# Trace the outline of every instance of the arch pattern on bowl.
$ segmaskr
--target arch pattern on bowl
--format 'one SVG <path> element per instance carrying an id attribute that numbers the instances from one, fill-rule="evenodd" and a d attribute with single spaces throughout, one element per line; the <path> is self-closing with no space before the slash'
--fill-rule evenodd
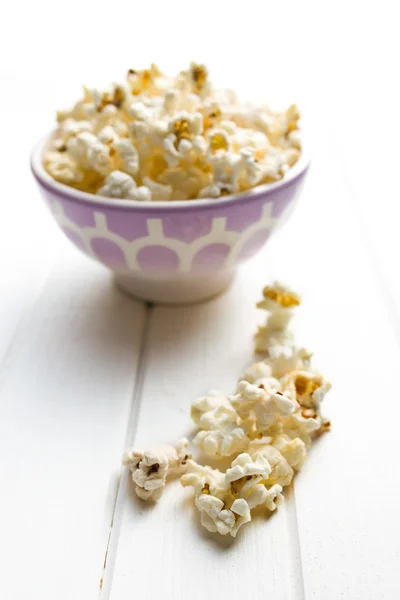
<path id="1" fill-rule="evenodd" d="M 213 267 L 213 257 L 218 263 L 215 267 L 230 268 L 256 252 L 260 246 L 260 235 L 264 243 L 278 223 L 285 220 L 284 215 L 274 216 L 273 211 L 273 202 L 269 201 L 263 205 L 261 218 L 242 231 L 231 231 L 227 229 L 227 217 L 213 217 L 210 230 L 207 234 L 188 242 L 165 236 L 162 218 L 147 218 L 147 235 L 133 240 L 129 240 L 110 230 L 107 223 L 107 213 L 96 210 L 93 214 L 93 224 L 80 226 L 69 218 L 62 203 L 56 200 L 51 203 L 51 209 L 58 224 L 73 242 L 87 254 L 116 270 L 143 273 L 148 273 L 147 264 L 153 254 L 158 256 L 162 247 L 174 267 L 174 272 L 180 274 L 201 272 L 204 268 L 205 256 L 210 267 Z M 146 261 L 140 260 L 144 253 L 149 259 Z M 98 249 L 99 244 L 103 250 L 99 257 Z M 120 257 L 117 265 L 115 260 L 116 254 Z M 163 264 L 160 264 L 160 271 L 164 272 Z M 110 257 L 107 256 L 107 248 L 110 248 Z M 212 252 L 218 246 L 219 252 Z M 224 253 L 220 252 L 224 245 Z M 153 264 L 152 272 L 156 270 Z"/>

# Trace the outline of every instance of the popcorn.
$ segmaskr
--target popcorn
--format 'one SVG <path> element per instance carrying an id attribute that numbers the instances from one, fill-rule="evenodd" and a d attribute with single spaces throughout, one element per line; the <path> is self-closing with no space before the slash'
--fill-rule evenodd
<path id="1" fill-rule="evenodd" d="M 108 125 L 99 131 L 98 135 L 98 139 L 104 144 L 112 145 L 116 142 L 118 141 L 119 137 L 115 130 L 112 126 Z"/>
<path id="2" fill-rule="evenodd" d="M 295 402 L 280 392 L 267 391 L 262 387 L 256 386 L 245 381 L 241 381 L 238 385 L 237 394 L 230 398 L 232 405 L 235 409 L 240 417 L 244 421 L 252 421 L 257 431 L 265 431 L 276 424 L 280 417 L 284 417 L 289 415 L 294 412 L 296 406 Z"/>
<path id="3" fill-rule="evenodd" d="M 331 384 L 325 380 L 322 376 L 309 371 L 295 370 L 282 377 L 282 385 L 283 389 L 288 391 L 293 396 L 294 396 L 298 404 L 302 407 L 313 409 L 313 408 L 318 409 L 327 392 L 331 389 Z"/>
<path id="4" fill-rule="evenodd" d="M 199 509 L 201 516 L 201 524 L 210 532 L 217 532 L 222 535 L 227 535 L 228 533 L 234 538 L 242 525 L 251 520 L 250 510 L 246 501 L 242 499 L 238 499 L 233 502 L 230 509 L 224 509 L 225 505 L 223 501 L 217 498 L 203 494 L 195 499 L 195 506 Z"/>
<path id="5" fill-rule="evenodd" d="M 211 391 L 207 396 L 199 398 L 191 407 L 191 415 L 193 420 L 201 429 L 194 438 L 193 443 L 207 454 L 217 458 L 225 456 L 229 456 L 242 451 L 247 447 L 249 440 L 243 428 L 238 426 L 238 415 L 226 396 L 221 392 L 215 391 Z"/>
<path id="6" fill-rule="evenodd" d="M 257 479 L 257 483 L 260 481 L 267 480 L 271 471 L 271 467 L 268 461 L 261 453 L 257 452 L 254 456 L 255 461 L 248 453 L 241 453 L 232 463 L 231 467 L 226 472 L 225 479 L 227 484 L 231 485 L 235 492 L 239 491 L 238 484 L 245 484 L 245 480 L 249 477 Z"/>
<path id="7" fill-rule="evenodd" d="M 147 201 L 151 200 L 151 191 L 145 186 L 137 187 L 133 178 L 127 174 L 117 170 L 111 173 L 106 178 L 102 187 L 98 189 L 97 194 L 113 198 L 130 199 L 140 201 Z"/>
<path id="8" fill-rule="evenodd" d="M 218 458 L 226 456 L 230 456 L 243 450 L 247 447 L 249 440 L 244 430 L 240 427 L 232 427 L 219 430 L 203 431 L 205 430 L 199 431 L 193 440 L 194 444 L 208 455 Z"/>
<path id="9" fill-rule="evenodd" d="M 275 346 L 268 349 L 268 358 L 265 359 L 265 363 L 269 366 L 274 377 L 280 379 L 287 373 L 296 370 L 306 370 L 310 368 L 311 355 L 309 351 L 302 347 L 298 347 L 294 344 L 290 344 L 285 346 Z"/>
<path id="10" fill-rule="evenodd" d="M 188 486 L 192 486 L 196 495 L 203 493 L 208 493 L 221 498 L 225 492 L 225 476 L 217 469 L 213 469 L 208 466 L 203 466 L 190 459 L 187 462 L 187 471 L 181 478 L 181 483 L 184 487 Z"/>
<path id="11" fill-rule="evenodd" d="M 273 440 L 273 446 L 279 450 L 282 455 L 293 469 L 297 471 L 302 467 L 307 455 L 307 451 L 305 443 L 300 438 L 296 437 L 292 439 L 287 434 L 281 434 Z"/>
<path id="12" fill-rule="evenodd" d="M 241 379 L 249 382 L 255 384 L 259 379 L 271 377 L 272 373 L 271 367 L 264 361 L 259 362 L 255 363 L 246 369 Z"/>
<path id="13" fill-rule="evenodd" d="M 242 380 L 246 381 L 270 393 L 280 391 L 281 387 L 280 381 L 274 376 L 272 376 L 273 371 L 270 364 L 267 364 L 267 361 L 260 361 L 262 362 L 255 363 L 246 369 L 239 382 Z"/>
<path id="14" fill-rule="evenodd" d="M 192 485 L 195 495 L 195 504 L 200 512 L 202 525 L 210 532 L 217 532 L 223 535 L 229 534 L 234 537 L 242 525 L 251 520 L 250 508 L 257 493 L 252 495 L 252 489 L 256 486 L 263 476 L 268 476 L 268 463 L 262 458 L 254 463 L 248 455 L 241 455 L 232 464 L 231 468 L 224 474 L 217 470 L 207 466 L 203 467 L 192 461 L 188 461 L 188 472 L 181 477 L 181 483 L 184 487 Z M 246 501 L 240 491 L 247 484 L 246 493 L 250 502 Z M 253 481 L 250 489 L 248 477 Z"/>
<path id="15" fill-rule="evenodd" d="M 257 307 L 270 311 L 272 313 L 280 309 L 290 309 L 300 305 L 300 297 L 293 291 L 289 288 L 278 282 L 276 282 L 271 286 L 265 286 L 263 290 L 263 295 L 264 297 L 262 301 L 258 302 Z M 284 321 L 279 323 L 280 327 L 288 325 L 285 312 L 283 312 L 279 313 L 283 320 Z"/>
<path id="16" fill-rule="evenodd" d="M 82 180 L 84 175 L 81 169 L 77 165 L 75 161 L 67 154 L 53 151 L 55 152 L 48 152 L 45 157 L 44 161 L 44 165 L 46 169 L 53 178 L 62 183 L 69 185 L 74 185 L 79 184 Z"/>
<path id="17" fill-rule="evenodd" d="M 67 118 L 60 123 L 60 138 L 65 142 L 71 137 L 75 136 L 83 132 L 91 132 L 93 127 L 91 122 L 87 120 L 76 120 L 71 118 Z"/>
<path id="18" fill-rule="evenodd" d="M 157 501 L 161 496 L 166 483 L 167 476 L 173 472 L 180 473 L 186 469 L 190 456 L 187 452 L 188 440 L 182 439 L 175 447 L 164 445 L 155 446 L 150 450 L 144 452 L 132 449 L 127 450 L 124 454 L 123 459 L 123 464 L 131 470 L 133 482 L 136 484 L 135 491 L 140 499 Z"/>
<path id="19" fill-rule="evenodd" d="M 246 453 L 242 453 L 232 463 L 231 468 L 227 470 L 225 477 L 227 488 L 229 485 L 230 493 L 234 498 L 238 497 L 246 501 L 250 509 L 265 503 L 267 495 L 266 490 L 266 483 L 269 477 L 271 470 L 269 463 L 262 454 L 257 454 L 253 457 Z"/>
<path id="20" fill-rule="evenodd" d="M 196 425 L 201 429 L 209 430 L 212 429 L 218 429 L 223 426 L 237 423 L 238 416 L 231 404 L 227 396 L 223 393 L 219 391 L 211 390 L 207 396 L 201 397 L 194 402 L 191 407 L 191 416 Z"/>
<path id="21" fill-rule="evenodd" d="M 119 169 L 124 172 L 129 174 L 134 177 L 138 174 L 139 168 L 139 158 L 138 153 L 136 149 L 130 141 L 126 139 L 121 139 L 113 142 L 113 147 L 117 150 L 119 157 L 120 164 Z"/>
<path id="22" fill-rule="evenodd" d="M 321 428 L 322 422 L 316 412 L 308 409 L 298 411 L 286 418 L 283 424 L 284 432 L 292 439 L 298 438 L 303 441 L 306 446 L 310 447 L 312 443 L 313 435 Z"/>
<path id="23" fill-rule="evenodd" d="M 292 480 L 294 472 L 291 466 L 281 452 L 275 446 L 271 445 L 271 438 L 263 438 L 252 441 L 249 445 L 249 454 L 252 456 L 261 456 L 266 460 L 267 460 L 271 468 L 271 469 L 268 479 L 268 485 L 278 484 L 283 487 L 284 487 L 290 484 Z"/>
<path id="24" fill-rule="evenodd" d="M 207 69 L 203 64 L 191 63 L 188 69 L 173 77 L 165 76 L 155 64 L 144 70 L 129 69 L 125 82 L 113 84 L 105 90 L 83 87 L 83 97 L 70 109 L 57 112 L 58 129 L 44 156 L 44 165 L 51 176 L 62 182 L 89 193 L 94 193 L 107 187 L 106 179 L 112 173 L 120 171 L 132 177 L 141 192 L 122 197 L 123 190 L 109 194 L 110 198 L 162 201 L 201 198 L 215 199 L 282 178 L 301 156 L 301 138 L 298 125 L 300 116 L 297 107 L 293 105 L 283 112 L 275 112 L 268 108 L 239 102 L 232 91 L 215 89 L 211 84 Z M 65 153 L 66 148 L 69 158 L 59 157 L 56 153 Z"/>
<path id="25" fill-rule="evenodd" d="M 288 326 L 293 316 L 293 309 L 300 304 L 300 299 L 297 294 L 279 282 L 275 282 L 272 286 L 266 286 L 263 290 L 263 300 L 257 303 L 257 307 L 267 310 L 269 313 L 265 325 L 259 327 L 255 340 L 256 351 L 269 355 L 285 354 L 294 345 L 293 341 L 294 337 Z"/>
<path id="26" fill-rule="evenodd" d="M 330 424 L 320 415 L 320 405 L 331 386 L 321 375 L 311 370 L 311 353 L 296 345 L 288 327 L 292 311 L 300 302 L 297 294 L 281 284 L 264 287 L 264 298 L 259 305 L 268 311 L 266 327 L 269 331 L 268 343 L 265 348 L 266 358 L 249 366 L 238 383 L 236 393 L 230 396 L 220 391 L 212 391 L 196 400 L 191 407 L 191 418 L 199 429 L 193 440 L 194 445 L 213 458 L 231 457 L 231 465 L 224 471 L 195 462 L 187 452 L 187 439 L 174 446 L 157 446 L 146 452 L 127 451 L 123 462 L 130 468 L 138 497 L 156 500 L 162 495 L 169 472 L 181 472 L 181 486 L 193 488 L 195 505 L 199 512 L 201 524 L 210 532 L 235 536 L 241 527 L 251 520 L 251 511 L 256 507 L 263 507 L 265 511 L 273 512 L 283 501 L 283 488 L 290 485 L 296 472 L 300 470 L 307 456 L 307 450 L 316 436 L 329 428 Z M 296 122 L 296 113 L 293 107 L 286 122 L 281 123 L 283 129 Z M 187 74 L 183 73 L 180 84 L 183 88 L 191 89 Z M 146 176 L 143 180 L 154 192 L 154 181 Z M 112 137 L 111 130 L 103 132 L 103 139 Z M 225 157 L 229 150 L 219 150 L 215 151 Z M 190 129 L 185 126 L 182 131 L 190 136 Z"/>
<path id="27" fill-rule="evenodd" d="M 157 200 L 167 201 L 171 199 L 172 193 L 173 191 L 172 186 L 160 184 L 146 176 L 142 178 L 144 185 L 150 190 L 152 198 L 157 198 Z"/>
<path id="28" fill-rule="evenodd" d="M 274 484 L 271 488 L 267 489 L 267 494 L 265 500 L 265 505 L 268 510 L 272 512 L 283 502 L 284 498 L 282 494 L 282 487 L 278 484 Z"/>

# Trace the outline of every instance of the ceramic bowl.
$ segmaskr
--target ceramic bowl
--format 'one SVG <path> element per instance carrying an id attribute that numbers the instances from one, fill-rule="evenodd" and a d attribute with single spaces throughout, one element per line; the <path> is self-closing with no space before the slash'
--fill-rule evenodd
<path id="1" fill-rule="evenodd" d="M 98 261 L 113 272 L 117 284 L 135 296 L 150 301 L 168 303 L 185 303 L 202 301 L 223 291 L 230 283 L 238 265 L 251 257 L 261 249 L 273 233 L 284 223 L 292 209 L 303 183 L 309 163 L 305 154 L 280 182 L 258 186 L 252 190 L 216 199 L 205 199 L 189 201 L 140 202 L 112 199 L 82 192 L 57 182 L 45 170 L 41 161 L 47 138 L 34 148 L 31 163 L 33 173 L 46 203 L 61 230 L 82 252 Z"/>

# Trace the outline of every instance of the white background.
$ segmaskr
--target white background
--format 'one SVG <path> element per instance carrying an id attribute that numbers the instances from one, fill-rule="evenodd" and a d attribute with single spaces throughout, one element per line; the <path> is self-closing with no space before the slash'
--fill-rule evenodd
<path id="1" fill-rule="evenodd" d="M 101 594 L 102 600 L 239 598 L 389 600 L 398 597 L 400 548 L 398 442 L 398 378 L 400 354 L 399 189 L 400 122 L 398 4 L 395 0 L 372 1 L 190 2 L 38 2 L 12 2 L 0 8 L 0 163 L 1 185 L 0 251 L 0 468 L 1 560 L 0 597 L 9 600 L 91 600 Z M 81 82 L 100 86 L 154 60 L 168 73 L 185 67 L 192 59 L 209 64 L 215 83 L 237 88 L 243 96 L 276 103 L 295 101 L 303 108 L 314 165 L 292 222 L 242 271 L 229 293 L 210 304 L 188 309 L 157 307 L 152 311 L 114 291 L 104 270 L 81 255 L 60 236 L 41 202 L 29 170 L 29 152 L 36 141 L 54 126 L 54 111 L 77 98 Z M 173 484 L 156 510 L 146 511 L 135 502 L 118 465 L 126 442 L 172 441 L 189 430 L 189 402 L 212 386 L 230 390 L 250 355 L 251 337 L 257 317 L 253 308 L 263 284 L 276 275 L 301 289 L 305 301 L 298 332 L 311 347 L 335 386 L 324 410 L 333 420 L 333 431 L 317 444 L 281 511 L 270 520 L 251 523 L 235 543 L 219 543 L 199 529 L 189 504 Z"/>

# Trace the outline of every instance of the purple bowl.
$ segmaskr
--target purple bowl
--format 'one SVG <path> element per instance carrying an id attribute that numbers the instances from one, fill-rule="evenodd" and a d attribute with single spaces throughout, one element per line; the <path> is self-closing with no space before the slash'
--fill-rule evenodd
<path id="1" fill-rule="evenodd" d="M 31 164 L 33 173 L 43 196 L 61 230 L 80 250 L 113 271 L 118 284 L 132 294 L 145 300 L 169 303 L 202 301 L 223 291 L 231 281 L 237 265 L 251 257 L 262 248 L 273 232 L 287 219 L 302 186 L 310 162 L 304 154 L 296 164 L 280 182 L 259 186 L 251 190 L 217 199 L 185 201 L 153 202 L 137 202 L 130 200 L 117 200 L 85 193 L 57 182 L 46 172 L 42 164 L 42 155 L 47 139 L 34 147 Z"/>

